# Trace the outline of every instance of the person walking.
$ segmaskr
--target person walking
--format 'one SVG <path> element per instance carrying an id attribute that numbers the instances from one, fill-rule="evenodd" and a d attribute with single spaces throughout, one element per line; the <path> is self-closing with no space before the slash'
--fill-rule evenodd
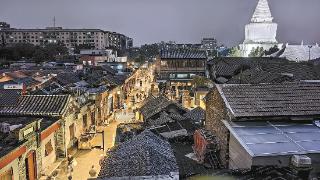
<path id="1" fill-rule="evenodd" d="M 93 164 L 89 172 L 90 177 L 95 177 L 97 173 L 94 167 L 94 166 Z"/>

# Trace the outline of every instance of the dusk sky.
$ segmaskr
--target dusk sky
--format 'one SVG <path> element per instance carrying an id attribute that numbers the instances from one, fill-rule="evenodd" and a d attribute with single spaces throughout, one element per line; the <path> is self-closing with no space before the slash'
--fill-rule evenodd
<path id="1" fill-rule="evenodd" d="M 56 18 L 56 26 L 61 26 L 65 28 L 100 28 L 104 30 L 115 31 L 126 35 L 133 38 L 135 46 L 147 43 L 151 43 L 172 40 L 178 43 L 200 43 L 201 37 L 215 37 L 221 43 L 231 46 L 236 45 L 242 42 L 244 38 L 244 27 L 250 20 L 258 0 L 0 0 L 0 21 L 8 22 L 12 27 L 19 28 L 43 28 L 48 26 L 52 26 L 54 15 Z M 300 43 L 302 39 L 306 44 L 320 42 L 320 0 L 268 0 L 270 5 L 274 21 L 278 23 L 278 33 L 277 38 L 279 42 Z"/>

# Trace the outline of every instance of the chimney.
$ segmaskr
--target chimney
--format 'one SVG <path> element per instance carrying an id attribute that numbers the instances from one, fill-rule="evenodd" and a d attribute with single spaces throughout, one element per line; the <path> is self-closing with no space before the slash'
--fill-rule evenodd
<path id="1" fill-rule="evenodd" d="M 25 84 L 23 82 L 22 87 L 22 92 L 21 90 L 22 95 L 26 95 L 27 90 L 26 92 L 26 90 L 27 88 Z"/>

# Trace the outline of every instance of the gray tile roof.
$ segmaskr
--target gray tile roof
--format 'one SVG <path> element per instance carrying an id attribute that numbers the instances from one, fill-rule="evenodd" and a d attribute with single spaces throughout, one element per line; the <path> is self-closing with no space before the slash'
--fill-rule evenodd
<path id="1" fill-rule="evenodd" d="M 9 106 L 15 106 L 18 102 L 19 99 L 21 95 L 21 90 L 14 90 L 0 89 L 0 107 Z"/>
<path id="2" fill-rule="evenodd" d="M 235 117 L 260 117 L 299 116 L 311 116 L 320 115 L 320 83 L 287 83 L 285 84 L 232 84 L 216 85 L 217 88 L 227 107 Z"/>
<path id="3" fill-rule="evenodd" d="M 144 103 L 139 110 L 144 117 L 145 120 L 147 120 L 153 116 L 153 115 L 157 114 L 162 111 L 167 107 L 170 105 L 174 105 L 175 106 L 183 111 L 185 111 L 187 110 L 180 105 L 170 100 L 164 96 L 162 95 L 161 95 L 158 97 L 151 96 L 144 101 Z"/>
<path id="4" fill-rule="evenodd" d="M 174 154 L 169 143 L 151 132 L 146 130 L 140 134 L 125 142 L 116 147 L 107 154 L 109 155 L 100 162 L 101 168 L 100 173 L 99 171 L 98 179 L 102 178 L 115 177 L 126 177 L 145 176 L 166 175 L 170 175 L 170 172 L 178 172 L 178 167 L 175 158 Z"/>
<path id="5" fill-rule="evenodd" d="M 198 51 L 188 50 L 162 50 L 160 53 L 160 57 L 163 59 L 206 59 L 207 57 L 205 51 L 201 51 L 197 50 Z"/>
<path id="6" fill-rule="evenodd" d="M 259 76 L 267 76 L 268 73 L 275 74 L 293 74 L 293 80 L 311 80 L 320 79 L 320 72 L 319 67 L 315 66 L 311 63 L 302 62 L 300 63 L 295 62 L 291 62 L 287 60 L 275 58 L 269 58 L 262 57 L 260 58 L 217 58 L 212 60 L 208 63 L 209 67 L 209 71 L 212 79 L 215 80 L 214 78 L 225 77 L 229 79 L 236 76 L 245 76 L 242 78 L 246 78 L 247 74 L 244 74 L 245 71 L 250 70 L 259 73 Z M 269 79 L 265 78 L 265 79 L 260 81 L 263 83 L 268 83 Z"/>
<path id="7" fill-rule="evenodd" d="M 62 73 L 58 73 L 56 77 L 55 78 L 60 85 L 65 86 L 71 85 L 77 82 L 81 81 L 81 79 L 80 79 L 78 74 L 77 73 L 69 72 L 66 72 Z"/>
<path id="8" fill-rule="evenodd" d="M 149 126 L 153 126 L 162 125 L 168 122 L 173 122 L 174 120 L 170 117 L 168 116 L 170 115 L 165 112 L 161 112 L 160 115 L 161 116 L 155 119 L 148 119 L 148 124 Z"/>
<path id="9" fill-rule="evenodd" d="M 201 121 L 205 119 L 205 110 L 200 107 L 197 107 L 183 115 L 185 118 L 190 119 L 197 122 L 197 121 Z"/>
<path id="10" fill-rule="evenodd" d="M 225 82 L 228 84 L 250 84 L 269 83 L 275 83 L 292 82 L 296 79 L 293 78 L 295 78 L 293 74 L 285 73 L 279 74 L 281 73 L 273 73 L 261 70 L 252 69 L 248 69 L 237 75 L 232 77 L 229 81 Z"/>
<path id="11" fill-rule="evenodd" d="M 118 72 L 118 71 L 114 69 L 107 65 L 104 65 L 100 67 L 105 71 L 107 71 L 107 73 L 114 75 Z"/>
<path id="12" fill-rule="evenodd" d="M 0 108 L 0 115 L 24 115 L 45 116 L 53 117 L 55 116 L 59 116 L 63 115 L 66 110 L 68 103 L 70 100 L 70 95 L 24 95 L 20 97 L 18 102 L 16 106 L 8 106 Z"/>

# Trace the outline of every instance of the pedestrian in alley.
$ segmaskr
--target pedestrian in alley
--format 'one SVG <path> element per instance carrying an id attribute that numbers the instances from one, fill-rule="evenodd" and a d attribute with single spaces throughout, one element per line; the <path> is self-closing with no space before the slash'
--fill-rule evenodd
<path id="1" fill-rule="evenodd" d="M 72 180 L 73 169 L 72 164 L 68 164 L 67 169 L 68 180 Z"/>
<path id="2" fill-rule="evenodd" d="M 95 177 L 97 173 L 94 167 L 94 166 L 93 164 L 89 172 L 90 177 Z"/>

